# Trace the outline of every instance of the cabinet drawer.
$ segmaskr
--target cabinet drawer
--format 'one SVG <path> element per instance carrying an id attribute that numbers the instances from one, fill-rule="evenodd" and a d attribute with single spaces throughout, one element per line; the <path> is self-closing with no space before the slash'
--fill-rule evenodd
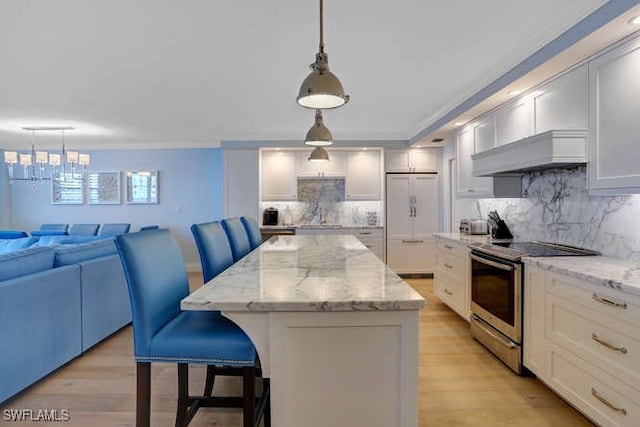
<path id="1" fill-rule="evenodd" d="M 546 302 L 547 306 L 546 310 L 547 316 L 545 332 L 546 337 L 561 345 L 612 375 L 636 388 L 640 391 L 640 328 L 585 307 L 553 294 L 548 294 Z"/>
<path id="2" fill-rule="evenodd" d="M 558 274 L 552 274 L 547 285 L 547 291 L 565 298 L 595 311 L 635 325 L 640 327 L 640 298 L 616 290 L 590 284 L 573 278 Z"/>
<path id="3" fill-rule="evenodd" d="M 631 388 L 561 347 L 547 341 L 548 349 L 547 355 L 548 359 L 549 373 L 548 385 L 588 416 L 601 425 L 612 426 L 636 426 L 640 416 L 640 392 Z"/>
<path id="4" fill-rule="evenodd" d="M 454 256 L 438 251 L 436 254 L 436 274 L 442 274 L 450 276 L 460 281 L 463 281 L 467 272 L 467 264 L 465 258 L 458 256 Z"/>
<path id="5" fill-rule="evenodd" d="M 444 275 L 440 275 L 436 274 L 434 287 L 436 295 L 446 304 L 467 320 L 469 316 L 468 303 L 468 299 L 465 293 L 466 288 L 463 283 Z"/>
<path id="6" fill-rule="evenodd" d="M 466 245 L 445 241 L 438 239 L 437 242 L 437 251 L 447 254 L 450 254 L 456 256 L 465 256 L 469 254 L 469 249 Z"/>

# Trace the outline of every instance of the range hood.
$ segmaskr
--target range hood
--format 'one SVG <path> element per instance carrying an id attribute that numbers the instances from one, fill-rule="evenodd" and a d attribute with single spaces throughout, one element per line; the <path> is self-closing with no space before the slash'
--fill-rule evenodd
<path id="1" fill-rule="evenodd" d="M 587 132 L 583 130 L 552 130 L 487 150 L 483 152 L 472 155 L 474 176 L 494 176 L 504 174 L 522 173 L 535 170 L 576 166 L 586 164 L 587 160 Z"/>

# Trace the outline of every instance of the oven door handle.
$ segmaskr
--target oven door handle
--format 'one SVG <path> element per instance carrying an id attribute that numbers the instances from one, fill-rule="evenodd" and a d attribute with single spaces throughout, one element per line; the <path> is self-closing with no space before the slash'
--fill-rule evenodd
<path id="1" fill-rule="evenodd" d="M 507 271 L 512 271 L 516 270 L 514 265 L 499 263 L 473 254 L 469 254 L 470 258 L 477 261 L 491 266 L 500 269 Z"/>

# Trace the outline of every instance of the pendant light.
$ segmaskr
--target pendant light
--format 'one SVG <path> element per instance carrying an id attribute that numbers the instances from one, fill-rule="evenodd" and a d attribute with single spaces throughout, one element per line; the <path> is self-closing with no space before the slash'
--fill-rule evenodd
<path id="1" fill-rule="evenodd" d="M 314 125 L 311 127 L 307 133 L 304 141 L 306 145 L 315 146 L 327 146 L 333 144 L 332 135 L 328 128 L 324 124 L 321 110 L 316 110 L 315 119 Z"/>
<path id="2" fill-rule="evenodd" d="M 323 109 L 337 108 L 345 104 L 349 101 L 349 95 L 346 95 L 342 85 L 338 78 L 329 70 L 328 59 L 328 55 L 324 52 L 323 31 L 323 0 L 320 0 L 320 34 L 319 51 L 316 55 L 316 61 L 310 67 L 312 71 L 302 83 L 297 100 L 298 104 L 306 108 Z"/>
<path id="3" fill-rule="evenodd" d="M 329 156 L 327 152 L 323 147 L 317 145 L 311 153 L 308 159 L 309 162 L 324 163 L 326 163 L 330 161 L 330 160 Z"/>

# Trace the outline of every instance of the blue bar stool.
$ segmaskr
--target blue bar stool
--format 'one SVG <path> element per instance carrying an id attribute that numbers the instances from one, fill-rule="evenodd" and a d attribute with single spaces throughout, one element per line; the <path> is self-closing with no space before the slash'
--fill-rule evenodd
<path id="1" fill-rule="evenodd" d="M 244 227 L 249 239 L 251 250 L 252 250 L 259 246 L 263 242 L 262 237 L 259 226 L 256 220 L 251 217 L 245 216 L 241 216 L 240 219 Z"/>
<path id="2" fill-rule="evenodd" d="M 234 262 L 239 260 L 250 252 L 251 248 L 248 236 L 243 225 L 238 217 L 224 219 L 220 222 L 225 231 L 230 244 L 233 256 Z"/>
<path id="3" fill-rule="evenodd" d="M 201 261 L 204 283 L 208 282 L 231 265 L 233 264 L 233 256 L 230 244 L 223 228 L 219 222 L 206 222 L 208 223 L 194 224 L 190 227 L 197 246 Z"/>
<path id="4" fill-rule="evenodd" d="M 151 362 L 177 363 L 178 369 L 178 403 L 175 426 L 187 426 L 200 407 L 243 407 L 243 427 L 257 426 L 268 402 L 269 388 L 264 386 L 260 398 L 256 400 L 255 391 L 255 381 L 259 366 L 255 349 L 251 341 L 239 327 L 216 311 L 180 311 L 180 301 L 189 294 L 188 278 L 180 248 L 167 229 L 161 229 L 135 233 L 118 235 L 115 239 L 127 280 L 133 316 L 134 348 L 137 372 L 136 427 L 150 427 L 151 385 Z M 218 373 L 225 375 L 227 369 L 241 370 L 243 378 L 243 397 L 223 397 L 211 396 L 211 390 L 205 389 L 205 396 L 189 396 L 188 377 L 188 364 L 203 364 L 215 367 Z"/>

